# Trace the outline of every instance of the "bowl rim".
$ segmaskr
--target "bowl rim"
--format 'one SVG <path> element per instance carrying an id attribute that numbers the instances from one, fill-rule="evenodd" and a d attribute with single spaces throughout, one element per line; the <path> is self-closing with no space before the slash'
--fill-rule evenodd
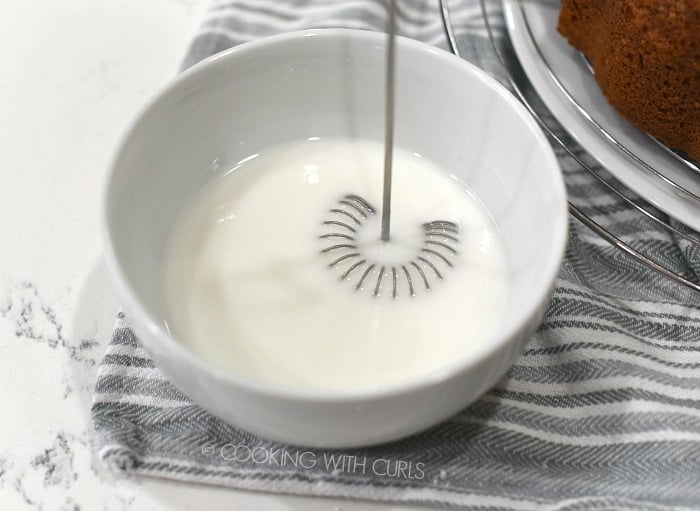
<path id="1" fill-rule="evenodd" d="M 169 332 L 165 326 L 151 314 L 126 276 L 126 272 L 118 258 L 110 227 L 110 199 L 119 159 L 137 127 L 151 112 L 189 79 L 237 57 L 263 48 L 289 43 L 303 38 L 334 39 L 350 38 L 358 42 L 386 47 L 386 34 L 369 30 L 336 28 L 324 28 L 290 32 L 266 37 L 238 45 L 206 58 L 180 73 L 166 84 L 140 108 L 122 133 L 114 150 L 104 177 L 101 196 L 101 234 L 106 265 L 125 310 L 169 351 L 192 367 L 225 384 L 234 386 L 251 394 L 261 395 L 291 402 L 350 403 L 365 402 L 408 394 L 450 381 L 463 372 L 477 366 L 517 337 L 519 332 L 530 322 L 539 318 L 546 300 L 548 300 L 564 256 L 568 230 L 568 208 L 566 191 L 558 160 L 545 135 L 520 101 L 498 81 L 470 62 L 444 50 L 417 40 L 401 36 L 397 36 L 397 49 L 431 53 L 445 65 L 458 66 L 498 94 L 516 113 L 533 134 L 542 153 L 549 162 L 545 166 L 560 200 L 560 210 L 554 230 L 549 262 L 536 286 L 531 289 L 533 297 L 528 306 L 497 336 L 498 331 L 494 331 L 476 347 L 443 368 L 405 381 L 385 386 L 370 386 L 359 389 L 335 390 L 287 387 L 258 380 L 226 369 L 206 360 Z M 147 339 L 141 343 L 154 358 L 157 365 L 160 357 L 154 354 Z M 180 380 L 164 368 L 158 367 L 176 383 Z"/>

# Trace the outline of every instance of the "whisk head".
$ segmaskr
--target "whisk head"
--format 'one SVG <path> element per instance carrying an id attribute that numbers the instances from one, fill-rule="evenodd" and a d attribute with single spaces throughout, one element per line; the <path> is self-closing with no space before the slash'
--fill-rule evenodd
<path id="1" fill-rule="evenodd" d="M 324 232 L 318 237 L 325 243 L 320 253 L 329 259 L 327 267 L 337 272 L 340 280 L 351 282 L 356 291 L 363 291 L 375 296 L 388 295 L 395 299 L 402 295 L 414 297 L 418 293 L 431 290 L 435 282 L 443 280 L 445 272 L 454 266 L 453 260 L 458 254 L 457 247 L 460 241 L 460 229 L 456 223 L 444 220 L 434 220 L 421 224 L 421 239 L 411 252 L 398 260 L 391 260 L 380 256 L 374 248 L 361 236 L 378 212 L 370 203 L 358 195 L 348 194 L 341 198 L 322 223 Z"/>

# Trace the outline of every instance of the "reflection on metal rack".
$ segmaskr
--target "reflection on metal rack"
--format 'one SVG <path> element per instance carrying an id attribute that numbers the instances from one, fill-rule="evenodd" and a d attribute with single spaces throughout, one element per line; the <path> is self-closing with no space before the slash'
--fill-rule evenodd
<path id="1" fill-rule="evenodd" d="M 700 162 L 693 160 L 679 152 L 670 148 L 664 144 L 654 137 L 650 137 L 650 138 L 675 159 L 691 169 L 696 172 L 700 172 Z"/>
<path id="2" fill-rule="evenodd" d="M 497 58 L 507 73 L 510 86 L 525 107 L 551 139 L 558 145 L 579 165 L 607 190 L 652 221 L 691 243 L 700 246 L 700 239 L 675 227 L 659 215 L 639 204 L 626 196 L 624 191 L 611 184 L 577 154 L 576 150 L 560 137 L 535 109 L 528 99 L 523 87 L 519 82 L 521 76 L 525 80 L 524 73 L 515 57 L 507 58 L 497 44 L 484 0 L 480 0 L 485 27 Z M 691 289 L 700 292 L 700 284 L 678 274 L 629 245 L 590 217 L 569 200 L 569 209 L 572 215 L 606 241 L 630 256 L 643 265 Z M 565 95 L 586 119 L 599 129 L 607 138 L 632 159 L 638 162 L 652 174 L 675 188 L 678 192 L 690 197 L 694 200 L 700 201 L 700 197 L 696 196 L 648 165 L 622 146 L 598 125 L 572 97 L 554 75 L 553 78 Z M 447 0 L 439 0 L 442 20 L 449 48 L 455 55 L 461 56 L 451 19 Z"/>

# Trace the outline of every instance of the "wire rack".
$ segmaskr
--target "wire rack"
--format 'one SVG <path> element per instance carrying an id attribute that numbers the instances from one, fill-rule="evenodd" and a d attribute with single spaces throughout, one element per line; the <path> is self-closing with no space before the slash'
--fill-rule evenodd
<path id="1" fill-rule="evenodd" d="M 632 208 L 638 213 L 679 238 L 685 240 L 696 248 L 700 248 L 700 237 L 678 221 L 677 226 L 673 225 L 669 217 L 636 199 L 634 194 L 623 185 L 609 176 L 605 169 L 596 164 L 585 161 L 581 150 L 571 138 L 561 135 L 563 128 L 546 108 L 529 83 L 516 55 L 511 41 L 508 36 L 497 44 L 494 25 L 485 3 L 492 0 L 480 0 L 482 15 L 487 33 L 496 55 L 507 74 L 507 79 L 513 91 L 551 140 L 563 150 L 602 186 Z M 658 261 L 642 251 L 633 247 L 594 219 L 570 200 L 569 209 L 572 215 L 604 240 L 643 265 L 681 285 L 700 293 L 700 283 L 689 276 L 682 275 Z M 631 151 L 619 143 L 589 116 L 570 94 L 552 72 L 552 78 L 569 102 L 620 151 L 637 163 L 639 167 L 687 198 L 700 208 L 700 197 L 640 159 Z M 462 56 L 457 41 L 447 0 L 439 0 L 440 11 L 449 49 L 457 56 Z M 674 157 L 680 160 L 691 169 L 697 170 L 697 164 L 674 152 Z"/>

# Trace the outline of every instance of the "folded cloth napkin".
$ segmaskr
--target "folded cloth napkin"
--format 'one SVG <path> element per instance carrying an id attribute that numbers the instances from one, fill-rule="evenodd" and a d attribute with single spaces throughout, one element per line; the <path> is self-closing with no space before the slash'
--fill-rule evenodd
<path id="1" fill-rule="evenodd" d="M 544 321 L 504 379 L 477 402 L 448 421 L 414 437 L 373 448 L 332 451 L 292 447 L 269 442 L 222 422 L 194 404 L 160 374 L 121 314 L 98 374 L 92 410 L 98 455 L 110 468 L 131 473 L 255 490 L 431 504 L 468 509 L 662 509 L 700 506 L 700 296 L 637 264 L 572 219 L 567 254 Z M 228 0 L 214 3 L 186 58 L 186 67 L 230 46 L 275 33 L 313 27 L 343 27 L 384 30 L 387 6 L 380 0 Z M 700 270 L 700 251 L 657 227 L 604 189 L 562 152 L 559 156 L 572 202 L 631 244 L 693 279 Z M 486 33 L 478 0 L 450 0 L 459 45 L 465 57 L 501 79 L 505 78 Z M 401 34 L 444 47 L 445 43 L 436 0 L 401 0 L 397 17 Z M 502 43 L 505 37 L 499 2 L 488 2 L 491 20 L 497 20 L 495 37 Z"/>

